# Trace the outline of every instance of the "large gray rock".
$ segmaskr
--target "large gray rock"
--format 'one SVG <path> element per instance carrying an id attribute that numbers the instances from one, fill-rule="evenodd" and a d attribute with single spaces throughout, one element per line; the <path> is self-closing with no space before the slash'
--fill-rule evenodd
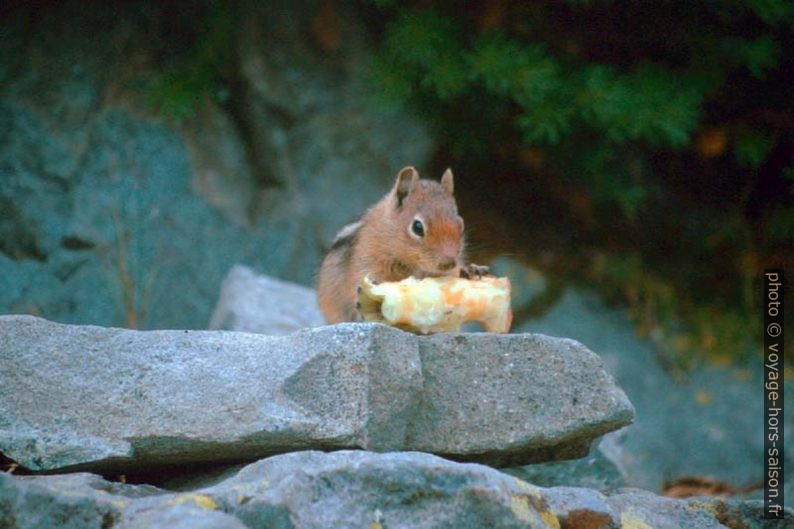
<path id="1" fill-rule="evenodd" d="M 27 316 L 0 317 L 0 354 L 4 367 L 0 385 L 0 452 L 27 468 L 37 470 L 69 468 L 140 468 L 155 465 L 254 459 L 269 454 L 310 447 L 321 449 L 360 447 L 382 450 L 402 448 L 409 416 L 417 403 L 422 381 L 418 353 L 412 336 L 385 326 L 346 325 L 309 330 L 286 337 L 207 331 L 133 331 L 86 326 L 66 326 Z"/>
<path id="2" fill-rule="evenodd" d="M 480 461 L 499 466 L 582 457 L 588 453 L 592 441 L 607 432 L 624 426 L 633 420 L 633 407 L 606 372 L 598 355 L 574 340 L 527 334 L 522 335 L 474 333 L 457 335 L 441 334 L 418 339 L 424 382 L 422 398 L 409 427 L 407 445 L 411 449 L 441 454 L 451 458 Z"/>
<path id="3" fill-rule="evenodd" d="M 251 269 L 241 265 L 236 265 L 229 272 L 222 285 L 219 298 L 208 327 L 214 330 L 220 329 L 274 335 L 285 335 L 305 328 L 323 325 L 324 320 L 317 303 L 317 297 L 314 290 L 292 283 L 254 273 Z"/>
<path id="4" fill-rule="evenodd" d="M 535 487 L 481 465 L 453 463 L 432 455 L 414 452 L 378 454 L 363 452 L 337 452 L 330 454 L 299 452 L 269 459 L 250 465 L 222 483 L 200 491 L 215 499 L 251 527 L 265 526 L 272 518 L 291 521 L 283 527 L 318 528 L 336 527 L 421 528 L 441 527 L 472 528 L 494 527 L 505 528 L 552 528 L 554 516 Z"/>
<path id="5" fill-rule="evenodd" d="M 680 500 L 660 497 L 643 491 L 628 490 L 609 496 L 585 488 L 540 488 L 482 465 L 454 463 L 429 454 L 411 452 L 378 454 L 358 451 L 341 451 L 328 454 L 311 451 L 275 456 L 247 466 L 219 484 L 188 492 L 173 493 L 146 486 L 112 484 L 89 474 L 50 476 L 12 476 L 0 473 L 0 525 L 13 529 L 68 527 L 91 529 L 146 527 L 154 528 L 209 527 L 225 528 L 262 527 L 285 529 L 369 528 L 384 529 L 453 527 L 457 529 L 505 528 L 542 529 L 624 528 L 628 529 L 717 528 L 729 527 L 783 529 L 794 523 L 794 513 L 787 509 L 781 521 L 763 521 L 761 503 L 707 498 Z"/>
<path id="6" fill-rule="evenodd" d="M 427 450 L 458 459 L 507 465 L 583 455 L 595 438 L 632 420 L 632 405 L 604 371 L 596 355 L 574 341 L 535 335 L 452 334 L 420 337 L 378 324 L 344 324 L 306 330 L 284 337 L 217 331 L 133 331 L 99 327 L 62 325 L 27 316 L 2 316 L 0 327 L 0 452 L 29 469 L 98 468 L 142 469 L 147 466 L 194 462 L 249 460 L 269 454 L 310 448 L 333 449 L 356 447 L 374 450 Z"/>

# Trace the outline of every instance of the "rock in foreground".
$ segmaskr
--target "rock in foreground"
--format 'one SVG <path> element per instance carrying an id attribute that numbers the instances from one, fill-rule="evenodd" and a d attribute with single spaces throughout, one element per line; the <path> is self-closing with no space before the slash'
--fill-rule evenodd
<path id="1" fill-rule="evenodd" d="M 502 334 L 472 333 L 455 335 L 441 334 L 418 339 L 424 383 L 421 401 L 409 426 L 407 445 L 409 449 L 440 454 L 453 459 L 484 462 L 497 467 L 580 457 L 587 455 L 593 439 L 632 422 L 633 409 L 624 393 L 616 386 L 597 355 L 576 341 L 535 334 L 506 335 Z"/>
<path id="2" fill-rule="evenodd" d="M 416 404 L 422 382 L 417 346 L 411 336 L 386 326 L 351 325 L 309 330 L 285 337 L 218 331 L 134 331 L 100 327 L 62 325 L 27 316 L 0 317 L 0 353 L 4 366 L 0 379 L 0 452 L 32 471 L 70 468 L 136 470 L 167 464 L 253 460 L 271 454 L 308 448 L 329 449 L 364 447 L 378 450 L 401 449 L 409 413 Z"/>
<path id="3" fill-rule="evenodd" d="M 201 462 L 249 461 L 277 453 L 313 449 L 423 450 L 457 459 L 495 464 L 518 464 L 584 455 L 594 438 L 632 421 L 632 406 L 604 370 L 597 356 L 576 342 L 537 335 L 446 335 L 419 337 L 377 324 L 347 324 L 309 329 L 284 337 L 217 331 L 142 331 L 58 324 L 27 316 L 0 316 L 0 354 L 4 367 L 0 372 L 0 453 L 32 470 L 116 470 L 136 473 L 155 466 Z"/>
<path id="4" fill-rule="evenodd" d="M 536 529 L 632 527 L 722 529 L 730 527 L 783 529 L 794 522 L 792 511 L 786 511 L 781 521 L 763 521 L 761 503 L 705 498 L 681 500 L 660 497 L 643 491 L 628 490 L 609 496 L 587 489 L 562 487 L 543 489 L 481 465 L 453 463 L 432 455 L 413 452 L 379 454 L 357 451 L 327 453 L 301 452 L 277 456 L 251 464 L 219 484 L 189 492 L 173 493 L 151 487 L 111 483 L 91 474 L 16 477 L 0 473 L 0 513 L 4 528 L 29 529 L 54 527 L 96 529 L 140 527 L 161 528 L 227 528 L 262 527 L 290 529 L 365 528 L 435 528 L 478 529 L 487 527 Z"/>

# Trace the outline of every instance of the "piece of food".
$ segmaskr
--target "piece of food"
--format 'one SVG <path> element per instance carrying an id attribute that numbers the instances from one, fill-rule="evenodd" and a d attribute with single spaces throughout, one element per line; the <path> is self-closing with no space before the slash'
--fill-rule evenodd
<path id="1" fill-rule="evenodd" d="M 513 315 L 510 306 L 511 286 L 508 278 L 485 277 L 473 280 L 447 277 L 418 279 L 411 277 L 398 282 L 373 283 L 368 277 L 364 277 L 359 294 L 359 310 L 365 321 L 373 321 L 385 323 L 407 330 L 424 334 L 447 331 L 457 331 L 464 322 L 480 322 L 487 332 L 505 333 L 509 331 Z"/>

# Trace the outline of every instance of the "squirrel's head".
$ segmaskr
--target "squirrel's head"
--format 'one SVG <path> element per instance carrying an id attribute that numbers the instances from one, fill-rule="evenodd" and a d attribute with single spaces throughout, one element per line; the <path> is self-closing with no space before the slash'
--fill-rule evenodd
<path id="1" fill-rule="evenodd" d="M 389 198 L 392 203 L 397 229 L 395 236 L 401 239 L 394 245 L 402 249 L 409 248 L 412 262 L 406 264 L 412 265 L 417 276 L 450 276 L 459 274 L 462 259 L 463 243 L 463 220 L 458 214 L 457 207 L 454 197 L 454 178 L 451 170 L 447 169 L 439 182 L 419 179 L 418 172 L 412 167 L 406 167 L 399 172 Z"/>

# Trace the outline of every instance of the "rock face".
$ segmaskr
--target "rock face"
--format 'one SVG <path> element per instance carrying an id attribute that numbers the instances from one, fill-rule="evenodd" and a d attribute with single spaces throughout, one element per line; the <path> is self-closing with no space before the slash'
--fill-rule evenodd
<path id="1" fill-rule="evenodd" d="M 370 102 L 368 86 L 361 82 L 371 52 L 357 8 L 311 0 L 274 4 L 238 3 L 229 22 L 234 31 L 221 48 L 233 56 L 219 69 L 234 69 L 204 92 L 195 95 L 195 108 L 178 122 L 151 104 L 162 95 L 155 82 L 203 43 L 189 40 L 203 27 L 217 25 L 202 8 L 159 3 L 114 5 L 91 0 L 57 2 L 42 6 L 20 3 L 4 11 L 0 48 L 0 313 L 28 313 L 63 322 L 139 328 L 205 328 L 223 277 L 234 264 L 242 261 L 268 274 L 310 286 L 324 250 L 338 229 L 388 191 L 398 170 L 408 164 L 424 166 L 432 144 L 419 122 L 404 114 L 386 113 Z M 328 48 L 315 30 L 317 17 L 337 32 L 336 45 Z"/>
<path id="2" fill-rule="evenodd" d="M 574 341 L 534 335 L 444 335 L 420 337 L 378 324 L 345 324 L 310 329 L 283 337 L 216 331 L 138 331 L 58 324 L 27 316 L 0 316 L 0 353 L 5 367 L 0 371 L 0 452 L 31 470 L 135 468 L 178 463 L 252 460 L 270 454 L 312 448 L 324 449 L 419 450 L 435 452 L 456 459 L 505 465 L 583 455 L 594 439 L 633 420 L 633 407 L 605 372 L 596 355 Z"/>
<path id="3" fill-rule="evenodd" d="M 111 483 L 91 474 L 48 476 L 12 476 L 0 473 L 0 515 L 4 526 L 13 529 L 34 529 L 54 527 L 96 529 L 141 527 L 160 528 L 205 527 L 236 529 L 246 527 L 289 529 L 366 528 L 381 529 L 454 527 L 458 529 L 505 528 L 541 529 L 624 528 L 677 528 L 722 529 L 728 527 L 782 529 L 794 523 L 794 513 L 787 509 L 781 521 L 763 521 L 761 502 L 744 502 L 715 499 L 674 500 L 639 491 L 625 490 L 610 496 L 587 489 L 562 487 L 543 489 L 479 464 L 457 464 L 426 453 L 375 453 L 356 451 L 341 451 L 328 454 L 312 451 L 275 456 L 249 465 L 217 485 L 188 492 L 174 493 L 150 487 Z"/>
<path id="4" fill-rule="evenodd" d="M 295 284 L 256 274 L 250 269 L 241 265 L 235 265 L 229 272 L 222 285 L 219 299 L 209 325 L 209 329 L 220 329 L 272 335 L 284 335 L 306 328 L 319 326 L 325 323 L 317 303 L 316 293 L 311 289 Z"/>

